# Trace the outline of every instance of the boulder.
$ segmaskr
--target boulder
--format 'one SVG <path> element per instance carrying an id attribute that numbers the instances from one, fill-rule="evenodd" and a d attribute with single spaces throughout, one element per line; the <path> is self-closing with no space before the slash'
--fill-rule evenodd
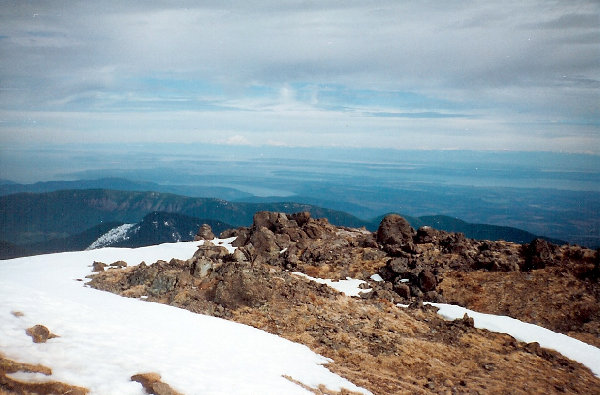
<path id="1" fill-rule="evenodd" d="M 203 224 L 199 229 L 195 237 L 194 238 L 195 241 L 202 240 L 212 240 L 216 237 L 212 231 L 211 227 L 207 224 Z"/>
<path id="2" fill-rule="evenodd" d="M 413 238 L 415 231 L 404 218 L 396 214 L 388 214 L 381 222 L 376 235 L 377 242 L 382 246 L 385 251 L 392 255 L 397 255 L 403 251 L 414 252 Z"/>
<path id="3" fill-rule="evenodd" d="M 159 271 L 155 265 L 147 266 L 144 261 L 140 264 L 133 268 L 133 271 L 129 275 L 127 279 L 129 286 L 148 285 L 153 281 Z"/>
<path id="4" fill-rule="evenodd" d="M 167 272 L 165 271 L 157 274 L 148 290 L 149 293 L 154 296 L 158 296 L 166 293 L 173 290 L 177 283 L 177 277 L 176 273 Z"/>
<path id="5" fill-rule="evenodd" d="M 215 245 L 207 241 L 203 245 L 199 246 L 198 249 L 194 255 L 195 258 L 203 257 L 212 260 L 217 260 L 222 259 L 228 255 L 229 255 L 229 251 L 224 247 Z"/>
<path id="6" fill-rule="evenodd" d="M 428 226 L 423 226 L 418 229 L 415 237 L 414 238 L 414 242 L 418 244 L 431 243 L 436 242 L 439 236 L 439 232 L 435 229 Z"/>
<path id="7" fill-rule="evenodd" d="M 122 268 L 127 267 L 127 263 L 124 261 L 120 260 L 115 262 L 114 262 L 109 265 L 111 267 L 118 268 Z"/>
<path id="8" fill-rule="evenodd" d="M 523 271 L 527 271 L 544 268 L 548 265 L 553 264 L 554 255 L 550 244 L 544 240 L 540 239 L 535 239 L 529 244 L 523 245 L 523 250 L 522 252 L 524 260 L 522 268 Z"/>
<path id="9" fill-rule="evenodd" d="M 278 257 L 281 250 L 280 246 L 277 243 L 277 238 L 275 234 L 269 229 L 265 227 L 261 226 L 252 232 L 249 242 L 251 243 L 254 249 L 253 254 L 253 258 L 257 258 L 259 256 L 266 258 L 271 258 Z"/>
<path id="10" fill-rule="evenodd" d="M 285 213 L 274 212 L 262 211 L 254 214 L 253 221 L 253 228 L 258 229 L 261 227 L 265 227 L 273 232 L 277 232 L 284 228 L 290 226 L 289 220 Z"/>
<path id="11" fill-rule="evenodd" d="M 311 216 L 309 212 L 299 212 L 289 215 L 288 217 L 296 222 L 298 226 L 302 227 L 303 226 L 311 219 Z"/>
<path id="12" fill-rule="evenodd" d="M 182 395 L 167 384 L 161 381 L 161 376 L 157 373 L 151 372 L 153 373 L 146 373 L 138 374 L 131 376 L 131 381 L 134 381 L 140 383 L 144 389 L 146 393 L 150 394 L 159 395 Z"/>
<path id="13" fill-rule="evenodd" d="M 107 265 L 106 264 L 102 262 L 94 261 L 92 267 L 92 271 L 95 272 L 102 272 Z"/>
<path id="14" fill-rule="evenodd" d="M 205 277 L 213 268 L 214 262 L 204 257 L 200 257 L 193 260 L 190 266 L 190 273 L 195 277 Z"/>
<path id="15" fill-rule="evenodd" d="M 410 291 L 410 287 L 406 284 L 401 282 L 397 282 L 399 283 L 394 284 L 394 291 L 401 297 L 405 299 L 409 299 L 411 295 Z"/>
<path id="16" fill-rule="evenodd" d="M 436 287 L 437 285 L 437 281 L 436 277 L 431 271 L 427 270 L 424 270 L 419 273 L 419 285 L 422 291 L 425 292 L 433 291 Z"/>
<path id="17" fill-rule="evenodd" d="M 34 343 L 45 343 L 49 339 L 57 337 L 57 335 L 52 334 L 47 327 L 38 324 L 34 326 L 27 329 L 26 332 L 27 335 L 31 336 Z"/>

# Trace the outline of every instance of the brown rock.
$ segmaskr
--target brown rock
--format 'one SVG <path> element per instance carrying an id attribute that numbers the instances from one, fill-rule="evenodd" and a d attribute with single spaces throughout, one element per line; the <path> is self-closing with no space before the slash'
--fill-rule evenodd
<path id="1" fill-rule="evenodd" d="M 291 225 L 289 220 L 286 214 L 282 213 L 274 212 L 262 211 L 254 214 L 253 221 L 253 229 L 259 229 L 260 227 L 264 227 L 274 232 L 278 232 L 278 231 Z"/>
<path id="2" fill-rule="evenodd" d="M 262 226 L 257 228 L 252 233 L 250 238 L 250 242 L 255 250 L 253 256 L 255 259 L 259 256 L 267 259 L 272 258 L 276 258 L 279 254 L 281 250 L 280 246 L 277 243 L 277 239 L 275 234 L 269 229 Z"/>
<path id="3" fill-rule="evenodd" d="M 195 241 L 202 240 L 212 240 L 216 237 L 212 231 L 211 227 L 207 224 L 203 224 L 199 229 L 195 237 L 194 238 Z"/>
<path id="4" fill-rule="evenodd" d="M 410 288 L 407 284 L 400 282 L 394 285 L 394 291 L 401 297 L 406 299 L 410 298 L 411 294 L 410 292 Z"/>
<path id="5" fill-rule="evenodd" d="M 419 275 L 419 284 L 421 289 L 425 292 L 431 291 L 435 289 L 437 285 L 437 281 L 436 277 L 431 271 L 427 270 L 423 270 Z"/>
<path id="6" fill-rule="evenodd" d="M 521 270 L 527 271 L 544 268 L 548 265 L 553 264 L 553 254 L 551 246 L 549 243 L 541 239 L 535 239 L 529 244 L 523 245 L 523 255 L 525 260 Z"/>
<path id="7" fill-rule="evenodd" d="M 377 231 L 377 241 L 383 248 L 387 252 L 392 255 L 398 255 L 405 251 L 413 252 L 415 249 L 412 242 L 415 231 L 404 218 L 396 214 L 390 214 L 383 218 Z"/>
<path id="8" fill-rule="evenodd" d="M 95 272 L 102 272 L 107 265 L 104 263 L 95 261 L 93 262 L 92 271 Z"/>
<path id="9" fill-rule="evenodd" d="M 414 239 L 415 243 L 419 244 L 428 243 L 432 243 L 437 241 L 439 233 L 438 231 L 428 226 L 423 226 L 418 229 L 416 235 Z"/>
<path id="10" fill-rule="evenodd" d="M 127 267 L 127 263 L 121 260 L 110 264 L 109 266 L 112 267 L 120 268 Z"/>
<path id="11" fill-rule="evenodd" d="M 36 325 L 31 327 L 26 330 L 26 334 L 32 337 L 34 343 L 45 343 L 49 339 L 54 338 L 59 336 L 51 333 L 48 328 L 42 325 Z"/>
<path id="12" fill-rule="evenodd" d="M 199 246 L 198 249 L 194 255 L 195 258 L 199 258 L 203 257 L 212 260 L 217 260 L 222 259 L 229 255 L 229 251 L 224 247 L 215 245 L 208 241 L 205 241 L 205 243 Z"/>
<path id="13" fill-rule="evenodd" d="M 156 373 L 143 373 L 131 376 L 131 381 L 139 382 L 148 394 L 159 395 L 183 395 L 172 388 L 167 384 L 161 381 L 161 376 Z"/>

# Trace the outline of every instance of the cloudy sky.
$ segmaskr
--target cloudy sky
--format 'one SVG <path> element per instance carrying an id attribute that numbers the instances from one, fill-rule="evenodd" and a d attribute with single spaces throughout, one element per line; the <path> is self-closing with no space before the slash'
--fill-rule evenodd
<path id="1" fill-rule="evenodd" d="M 381 147 L 405 149 L 449 149 L 540 150 L 600 153 L 600 3 L 596 1 L 328 1 L 52 1 L 1 0 L 0 5 L 0 144 L 51 142 L 193 142 L 259 145 Z"/>

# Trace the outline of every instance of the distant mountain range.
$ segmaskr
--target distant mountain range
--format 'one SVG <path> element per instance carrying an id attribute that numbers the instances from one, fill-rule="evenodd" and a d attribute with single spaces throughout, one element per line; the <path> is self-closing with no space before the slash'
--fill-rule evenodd
<path id="1" fill-rule="evenodd" d="M 216 234 L 233 227 L 231 225 L 217 220 L 192 218 L 181 214 L 161 212 L 150 212 L 140 222 L 132 224 L 125 224 L 121 222 L 104 222 L 82 232 L 68 237 L 52 239 L 47 241 L 25 244 L 16 244 L 0 240 L 0 259 L 8 259 L 18 257 L 66 251 L 76 251 L 106 247 L 126 247 L 133 248 L 170 242 L 191 241 L 202 224 L 209 224 Z"/>
<path id="2" fill-rule="evenodd" d="M 164 185 L 156 183 L 143 181 L 132 181 L 127 179 L 114 177 L 116 178 L 103 178 L 91 180 L 57 181 L 38 182 L 31 184 L 24 184 L 16 183 L 10 180 L 0 179 L 0 196 L 24 192 L 40 193 L 64 190 L 89 189 L 104 189 L 130 191 L 150 191 L 176 194 L 195 197 L 214 197 L 229 200 L 235 200 L 248 199 L 254 196 L 233 188 L 193 185 Z"/>
<path id="3" fill-rule="evenodd" d="M 250 225 L 255 211 L 276 211 L 289 213 L 307 211 L 314 217 L 325 217 L 333 224 L 340 226 L 365 227 L 372 231 L 376 230 L 383 216 L 368 220 L 363 220 L 341 211 L 326 209 L 316 206 L 291 202 L 244 203 L 208 198 L 195 198 L 158 192 L 122 191 L 100 189 L 82 190 L 78 189 L 39 193 L 22 193 L 0 196 L 0 257 L 4 258 L 43 253 L 84 249 L 111 230 L 126 224 L 132 224 L 120 230 L 126 239 L 117 240 L 105 245 L 136 247 L 166 242 L 191 239 L 201 224 L 208 223 L 218 233 L 227 228 Z M 464 233 L 467 237 L 476 239 L 503 240 L 521 243 L 529 242 L 538 236 L 519 229 L 492 225 L 468 223 L 448 216 L 433 216 L 413 217 L 405 216 L 414 228 L 426 225 L 442 230 Z M 564 243 L 559 240 L 544 238 L 558 244 Z"/>

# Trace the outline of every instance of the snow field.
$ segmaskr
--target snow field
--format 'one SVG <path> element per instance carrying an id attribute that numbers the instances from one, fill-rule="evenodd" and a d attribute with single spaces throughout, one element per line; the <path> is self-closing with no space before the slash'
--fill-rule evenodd
<path id="1" fill-rule="evenodd" d="M 304 346 L 247 326 L 165 305 L 127 298 L 85 287 L 81 279 L 90 274 L 92 261 L 113 262 L 122 259 L 132 266 L 143 261 L 149 264 L 157 260 L 186 259 L 192 256 L 201 242 L 186 242 L 131 249 L 110 248 L 27 257 L 0 262 L 0 353 L 17 361 L 44 365 L 52 368 L 53 376 L 32 375 L 36 378 L 61 381 L 89 388 L 92 394 L 145 394 L 140 384 L 129 380 L 133 374 L 148 372 L 158 372 L 164 381 L 177 390 L 187 394 L 307 394 L 306 390 L 281 376 L 287 375 L 311 387 L 323 384 L 336 391 L 344 387 L 354 391 L 369 392 L 332 373 L 322 365 L 329 361 Z M 36 324 L 43 324 L 60 337 L 35 345 L 24 330 Z M 227 246 L 233 239 L 212 241 Z M 13 316 L 12 311 L 24 312 L 24 317 Z M 14 377 L 32 377 L 20 374 Z"/>

